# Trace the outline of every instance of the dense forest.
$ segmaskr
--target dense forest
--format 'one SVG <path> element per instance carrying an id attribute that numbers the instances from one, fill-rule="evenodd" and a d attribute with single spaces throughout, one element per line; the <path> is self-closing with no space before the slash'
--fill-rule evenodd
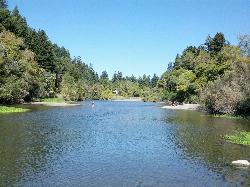
<path id="1" fill-rule="evenodd" d="M 105 70 L 99 75 L 95 72 L 91 65 L 86 64 L 80 57 L 74 57 L 72 58 L 68 50 L 53 43 L 49 39 L 45 31 L 32 29 L 20 14 L 17 7 L 13 11 L 9 10 L 5 0 L 0 0 L 0 103 L 5 104 L 9 104 L 36 101 L 46 98 L 62 97 L 67 101 L 78 101 L 86 99 L 111 99 L 117 96 L 124 97 L 140 97 L 147 101 L 167 101 L 172 104 L 177 103 L 200 103 L 209 113 L 249 114 L 250 108 L 250 35 L 244 35 L 240 36 L 238 46 L 232 45 L 225 39 L 224 34 L 219 32 L 214 37 L 208 36 L 204 43 L 199 46 L 188 46 L 181 54 L 177 54 L 175 61 L 169 64 L 167 71 L 159 78 L 155 73 L 152 78 L 146 74 L 140 77 L 130 76 L 123 76 L 122 72 L 116 71 L 111 78 Z M 114 94 L 115 90 L 119 94 Z"/>

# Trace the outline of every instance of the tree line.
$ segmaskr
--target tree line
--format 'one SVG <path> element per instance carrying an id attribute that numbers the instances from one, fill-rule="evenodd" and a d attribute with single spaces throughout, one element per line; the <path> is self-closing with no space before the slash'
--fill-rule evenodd
<path id="1" fill-rule="evenodd" d="M 250 35 L 243 35 L 239 37 L 239 45 L 232 45 L 225 39 L 224 34 L 219 32 L 214 37 L 208 36 L 204 43 L 198 47 L 192 46 L 188 46 L 181 54 L 177 54 L 174 63 L 170 64 L 168 70 L 163 74 L 158 83 L 158 86 L 164 90 L 163 99 L 174 102 L 201 103 L 206 110 L 211 113 L 217 113 L 222 114 L 226 113 L 233 114 L 243 114 L 248 115 L 250 111 Z"/>
<path id="2" fill-rule="evenodd" d="M 156 86 L 159 78 L 155 74 L 151 80 L 150 76 L 144 75 L 138 78 L 131 76 L 123 77 L 122 72 L 115 73 L 110 81 L 106 70 L 99 76 L 90 65 L 85 64 L 80 57 L 71 58 L 69 51 L 63 47 L 59 47 L 58 45 L 51 42 L 44 30 L 35 30 L 28 25 L 25 18 L 21 16 L 17 7 L 10 11 L 5 0 L 0 0 L 0 88 L 0 103 L 16 103 L 25 102 L 51 97 L 55 97 L 59 94 L 63 96 L 65 100 L 74 101 L 86 99 L 110 99 L 113 95 L 113 90 L 118 90 L 120 94 L 125 97 L 141 96 L 148 95 L 147 91 Z"/>

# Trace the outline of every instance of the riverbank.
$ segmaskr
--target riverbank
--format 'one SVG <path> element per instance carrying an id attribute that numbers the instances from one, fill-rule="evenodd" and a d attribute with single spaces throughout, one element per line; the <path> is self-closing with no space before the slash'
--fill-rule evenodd
<path id="1" fill-rule="evenodd" d="M 123 101 L 136 102 L 141 102 L 143 100 L 141 99 L 117 99 L 113 100 L 113 99 L 110 101 Z"/>
<path id="2" fill-rule="evenodd" d="M 139 102 L 143 101 L 142 98 L 138 97 L 132 97 L 126 98 L 121 96 L 117 96 L 115 97 L 114 97 L 110 100 L 113 101 L 126 101 L 135 102 Z"/>
<path id="3" fill-rule="evenodd" d="M 198 104 L 185 104 L 181 105 L 172 106 L 172 105 L 167 106 L 163 106 L 162 108 L 167 109 L 182 110 L 196 110 L 201 106 Z"/>
<path id="4" fill-rule="evenodd" d="M 32 102 L 30 103 L 25 103 L 27 104 L 36 105 L 51 106 L 63 106 L 61 107 L 70 106 L 78 106 L 81 104 L 77 103 L 73 103 L 59 102 Z"/>

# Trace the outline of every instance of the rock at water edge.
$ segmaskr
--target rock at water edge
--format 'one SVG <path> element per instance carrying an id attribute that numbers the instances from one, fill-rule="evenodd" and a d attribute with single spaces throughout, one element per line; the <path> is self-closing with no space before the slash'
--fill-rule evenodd
<path id="1" fill-rule="evenodd" d="M 237 161 L 233 161 L 232 164 L 232 165 L 240 167 L 245 167 L 250 165 L 250 163 L 246 160 L 235 160 Z"/>

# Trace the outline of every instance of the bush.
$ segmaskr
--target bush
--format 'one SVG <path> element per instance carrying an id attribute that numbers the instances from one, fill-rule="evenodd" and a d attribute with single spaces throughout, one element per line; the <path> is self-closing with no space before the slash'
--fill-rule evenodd
<path id="1" fill-rule="evenodd" d="M 225 75 L 219 78 L 215 81 L 211 83 L 207 88 L 202 89 L 200 95 L 200 99 L 203 104 L 207 110 L 211 113 L 219 113 L 224 114 L 222 113 L 237 114 L 242 114 L 244 115 L 249 114 L 250 108 L 250 63 L 242 62 L 234 62 L 232 65 L 232 70 L 225 73 Z"/>
<path id="2" fill-rule="evenodd" d="M 16 76 L 12 76 L 6 78 L 4 83 L 0 86 L 0 102 L 3 103 L 8 103 L 10 104 L 15 103 L 19 103 L 23 102 L 23 100 L 28 94 L 29 87 L 27 82 L 22 78 L 14 77 Z"/>
<path id="3" fill-rule="evenodd" d="M 0 103 L 19 103 L 24 101 L 30 101 L 32 97 L 36 96 L 39 88 L 38 73 L 39 70 L 38 65 L 34 59 L 34 54 L 29 50 L 25 49 L 22 39 L 17 37 L 13 34 L 4 30 L 0 35 L 0 75 L 1 73 L 0 82 Z"/>

